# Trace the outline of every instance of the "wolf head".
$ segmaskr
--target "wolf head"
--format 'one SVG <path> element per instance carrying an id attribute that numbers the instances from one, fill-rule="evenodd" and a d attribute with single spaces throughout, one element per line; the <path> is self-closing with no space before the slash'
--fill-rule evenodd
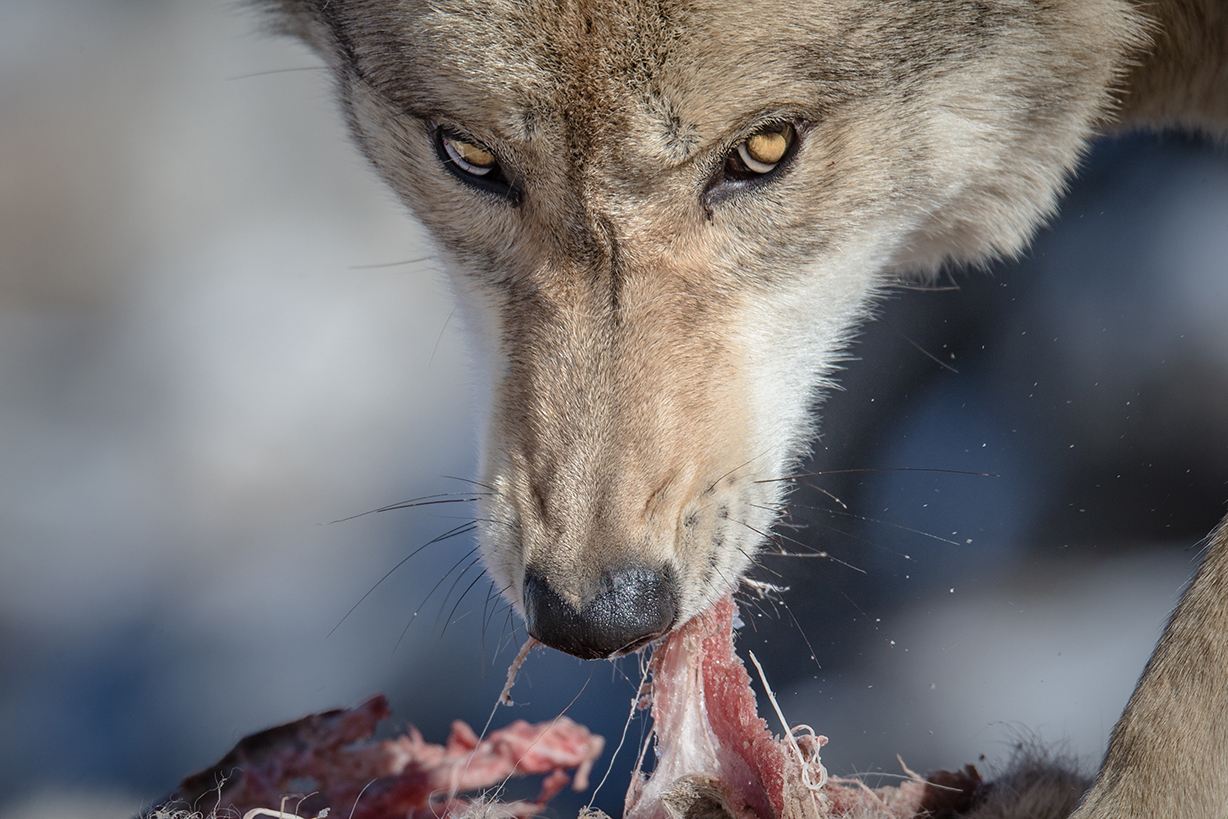
<path id="1" fill-rule="evenodd" d="M 331 68 L 354 138 L 376 169 L 433 234 L 446 261 L 477 352 L 489 366 L 489 421 L 485 438 L 482 550 L 488 570 L 542 641 L 583 657 L 601 657 L 631 650 L 689 619 L 736 584 L 770 529 L 787 483 L 780 480 L 807 448 L 813 404 L 841 359 L 841 349 L 882 288 L 900 274 L 1016 253 L 1048 214 L 1089 136 L 1112 105 L 1111 89 L 1141 30 L 1125 0 L 802 0 L 281 0 L 270 3 L 282 27 L 310 42 Z"/>

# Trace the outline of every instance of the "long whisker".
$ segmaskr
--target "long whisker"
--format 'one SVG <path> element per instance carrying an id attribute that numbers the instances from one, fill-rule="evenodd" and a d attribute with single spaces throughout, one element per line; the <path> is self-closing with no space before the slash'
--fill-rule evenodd
<path id="1" fill-rule="evenodd" d="M 516 634 L 516 626 L 513 619 L 514 609 L 510 601 L 505 601 L 502 608 L 506 613 L 504 624 L 500 640 L 495 647 L 494 658 L 498 657 L 510 642 L 515 640 Z M 496 617 L 499 609 L 496 609 L 495 615 Z"/>
<path id="2" fill-rule="evenodd" d="M 892 549 L 873 540 L 858 535 L 827 522 L 819 521 L 812 521 L 816 525 L 822 526 L 825 531 L 833 532 L 861 544 L 909 561 L 914 560 L 910 554 Z"/>
<path id="3" fill-rule="evenodd" d="M 895 522 L 858 514 L 851 512 L 822 507 L 802 505 L 795 505 L 795 508 L 808 509 L 842 517 L 860 520 L 897 529 L 955 546 L 963 545 L 957 541 L 932 533 Z"/>
<path id="4" fill-rule="evenodd" d="M 393 649 L 394 654 L 404 639 L 409 629 L 427 602 L 454 571 L 460 567 L 462 563 L 470 558 L 479 550 L 476 546 L 454 563 L 448 570 L 435 584 L 414 610 L 401 633 Z"/>
<path id="5" fill-rule="evenodd" d="M 779 601 L 794 624 L 807 647 L 810 653 L 810 659 L 815 662 L 817 668 L 822 672 L 822 666 L 817 657 L 817 653 L 801 625 L 798 619 L 794 614 L 783 598 Z"/>
<path id="6" fill-rule="evenodd" d="M 510 528 L 518 533 L 519 529 L 515 523 L 508 521 L 492 518 L 464 516 L 440 515 L 435 515 L 438 519 L 461 520 L 465 520 L 480 523 L 498 524 Z"/>
<path id="7" fill-rule="evenodd" d="M 766 616 L 766 613 L 762 607 L 761 602 L 752 597 L 746 597 L 739 595 L 735 595 L 734 598 L 740 611 L 747 605 L 752 605 L 762 615 Z M 758 627 L 754 617 L 745 617 L 744 620 L 751 628 L 753 632 L 758 633 Z"/>
<path id="8" fill-rule="evenodd" d="M 235 81 L 260 77 L 302 72 L 323 71 L 328 70 L 327 66 L 319 65 L 309 66 L 290 67 L 257 71 L 226 77 L 226 81 Z"/>
<path id="9" fill-rule="evenodd" d="M 485 658 L 487 649 L 486 638 L 488 628 L 491 620 L 497 612 L 497 608 L 493 611 L 490 610 L 490 603 L 496 596 L 501 597 L 510 589 L 512 584 L 508 583 L 503 589 L 497 589 L 492 581 L 491 588 L 486 597 L 483 607 L 483 623 L 481 633 L 481 653 L 484 660 Z"/>
<path id="10" fill-rule="evenodd" d="M 869 574 L 865 570 L 838 558 L 823 550 L 816 550 L 810 545 L 781 533 L 770 534 L 762 531 L 740 520 L 729 518 L 765 538 L 780 545 L 776 538 L 782 538 L 809 551 L 805 553 L 797 553 L 787 552 L 782 548 L 777 552 L 765 552 L 763 557 L 786 557 L 820 559 L 829 560 L 864 575 Z"/>
<path id="11" fill-rule="evenodd" d="M 830 491 L 814 483 L 805 483 L 804 485 L 821 493 L 846 510 L 849 509 L 848 505 L 840 498 Z"/>
<path id="12" fill-rule="evenodd" d="M 784 576 L 778 572 L 766 566 L 753 557 L 740 546 L 737 546 L 738 551 L 742 553 L 749 563 L 756 568 L 761 569 L 770 573 L 783 580 Z"/>
<path id="13" fill-rule="evenodd" d="M 350 270 L 364 270 L 383 269 L 408 266 L 418 264 L 437 259 L 438 257 L 434 255 L 427 255 L 421 257 L 391 262 L 367 264 L 360 264 L 348 266 Z"/>
<path id="14" fill-rule="evenodd" d="M 443 478 L 470 484 L 488 490 L 493 493 L 498 491 L 494 487 L 486 483 L 472 479 L 450 475 L 442 475 Z"/>
<path id="15" fill-rule="evenodd" d="M 766 552 L 764 557 L 783 558 L 808 559 L 821 559 L 833 562 L 864 575 L 868 575 L 867 571 L 832 555 L 826 551 L 820 551 L 805 553 L 798 553 L 782 551 L 780 552 Z"/>
<path id="16" fill-rule="evenodd" d="M 955 541 L 927 532 L 891 522 L 824 507 L 801 504 L 792 504 L 790 508 L 805 509 L 850 518 L 854 518 L 895 528 L 957 546 L 963 545 Z M 822 526 L 825 530 L 837 533 L 852 540 L 907 560 L 913 559 L 910 554 L 891 549 L 875 541 L 860 536 L 827 522 L 811 520 L 811 523 Z M 779 514 L 781 509 L 758 504 L 750 504 L 751 507 Z"/>
<path id="17" fill-rule="evenodd" d="M 717 572 L 725 583 L 725 587 L 724 591 L 728 592 L 737 588 L 737 584 L 730 581 L 729 577 L 722 571 L 718 565 L 713 564 L 712 569 Z"/>
<path id="18" fill-rule="evenodd" d="M 890 285 L 891 288 L 915 292 L 932 293 L 958 292 L 963 290 L 958 284 L 952 285 L 915 285 L 904 283 L 897 283 Z"/>
<path id="19" fill-rule="evenodd" d="M 449 326 L 456 312 L 455 306 L 449 313 L 439 332 L 432 348 L 431 354 L 428 360 L 428 369 L 432 366 L 440 347 L 440 345 Z"/>
<path id="20" fill-rule="evenodd" d="M 770 483 L 786 481 L 797 481 L 809 478 L 836 475 L 899 472 L 913 472 L 935 474 L 945 474 L 986 478 L 996 478 L 1001 476 L 996 473 L 940 468 L 898 467 L 884 467 L 880 468 L 851 468 L 819 470 L 811 472 L 796 473 L 776 478 L 762 479 L 756 480 L 755 483 Z"/>
<path id="21" fill-rule="evenodd" d="M 959 374 L 958 369 L 941 359 L 936 355 L 928 351 L 917 342 L 904 333 L 885 321 L 884 325 L 914 348 L 920 352 L 926 357 L 944 369 L 954 374 Z"/>
<path id="22" fill-rule="evenodd" d="M 397 570 L 419 553 L 430 546 L 472 531 L 476 529 L 476 524 L 471 522 L 456 527 L 438 535 L 415 549 L 396 563 L 354 604 L 328 633 L 327 637 L 331 637 L 349 617 L 369 596 Z"/>
<path id="23" fill-rule="evenodd" d="M 480 571 L 477 575 L 462 593 L 452 608 L 440 634 L 441 639 L 445 635 L 448 627 L 453 621 L 457 610 L 465 598 L 475 585 L 481 580 L 484 575 L 484 571 Z"/>
<path id="24" fill-rule="evenodd" d="M 762 453 L 751 458 L 735 467 L 722 475 L 712 482 L 707 489 L 704 494 L 711 492 L 720 482 L 757 460 L 763 458 L 771 452 L 770 449 Z"/>
<path id="25" fill-rule="evenodd" d="M 481 499 L 477 496 L 484 493 L 465 492 L 467 493 L 438 493 L 389 504 L 381 507 L 338 519 L 329 521 L 329 526 L 352 521 L 370 515 L 391 511 L 437 505 L 475 502 Z M 457 495 L 462 495 L 462 497 L 452 497 Z"/>

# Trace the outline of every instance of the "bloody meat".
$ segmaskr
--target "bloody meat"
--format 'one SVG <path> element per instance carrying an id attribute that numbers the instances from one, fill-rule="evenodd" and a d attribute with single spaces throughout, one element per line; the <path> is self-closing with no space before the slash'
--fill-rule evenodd
<path id="1" fill-rule="evenodd" d="M 758 713 L 750 676 L 734 649 L 734 601 L 727 597 L 671 635 L 657 650 L 651 662 L 652 683 L 651 698 L 657 761 L 651 776 L 636 774 L 628 791 L 624 815 L 630 819 L 671 819 L 689 817 L 748 819 L 824 819 L 842 817 L 872 819 L 907 819 L 919 815 L 939 815 L 964 808 L 972 802 L 981 783 L 974 769 L 947 775 L 941 785 L 916 776 L 899 786 L 871 789 L 858 782 L 829 779 L 818 754 L 826 739 L 807 729 L 787 728 L 778 740 Z"/>
<path id="2" fill-rule="evenodd" d="M 377 724 L 389 715 L 388 702 L 380 695 L 354 709 L 324 712 L 247 737 L 216 765 L 184 781 L 174 798 L 148 816 L 163 819 L 184 816 L 175 805 L 219 815 L 239 815 L 260 808 L 306 818 L 329 814 L 357 819 L 418 819 L 473 816 L 525 817 L 539 815 L 553 796 L 570 783 L 578 790 L 587 789 L 590 770 L 604 748 L 604 739 L 564 716 L 538 725 L 517 721 L 481 739 L 466 723 L 456 722 L 445 745 L 427 743 L 415 729 L 392 739 L 372 740 Z M 970 807 L 983 792 L 975 768 L 925 779 L 915 776 L 898 786 L 872 789 L 859 782 L 828 777 L 819 756 L 826 739 L 805 728 L 784 727 L 779 739 L 758 714 L 751 677 L 734 649 L 734 601 L 728 597 L 669 636 L 655 651 L 650 664 L 652 682 L 642 701 L 652 711 L 656 764 L 651 774 L 635 773 L 627 794 L 624 816 L 630 819 L 897 819 L 952 816 Z M 507 778 L 543 775 L 539 796 L 532 802 L 495 803 Z M 531 641 L 518 657 L 508 681 L 531 648 Z"/>
<path id="3" fill-rule="evenodd" d="M 454 722 L 445 745 L 427 743 L 415 728 L 393 739 L 372 740 L 377 725 L 391 713 L 385 697 L 376 696 L 357 708 L 320 713 L 248 737 L 214 766 L 184 780 L 176 794 L 151 816 L 176 816 L 175 806 L 186 806 L 220 815 L 241 815 L 257 808 L 283 810 L 309 818 L 328 810 L 332 815 L 360 819 L 432 819 L 463 814 L 482 800 L 481 791 L 498 788 L 513 776 L 543 775 L 540 793 L 534 801 L 500 805 L 500 816 L 537 816 L 553 796 L 570 783 L 578 790 L 586 789 L 592 764 L 602 753 L 604 739 L 564 716 L 538 725 L 517 721 L 481 739 L 465 722 Z M 310 794 L 299 799 L 291 794 Z"/>

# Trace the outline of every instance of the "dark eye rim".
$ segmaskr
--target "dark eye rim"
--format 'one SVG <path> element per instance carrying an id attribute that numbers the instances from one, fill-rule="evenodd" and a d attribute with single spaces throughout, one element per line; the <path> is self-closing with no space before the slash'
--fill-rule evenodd
<path id="1" fill-rule="evenodd" d="M 449 155 L 444 143 L 445 138 L 481 145 L 465 135 L 441 125 L 433 125 L 431 137 L 437 157 L 444 168 L 463 183 L 484 193 L 494 195 L 515 205 L 519 205 L 521 201 L 521 191 L 508 180 L 497 158 L 495 166 L 491 173 L 479 176 L 468 172 L 456 165 Z"/>
<path id="2" fill-rule="evenodd" d="M 724 154 L 720 166 L 707 182 L 701 197 L 705 208 L 710 208 L 731 198 L 750 192 L 776 181 L 788 172 L 805 136 L 804 123 L 796 120 L 785 120 L 762 124 L 753 134 L 784 125 L 792 131 L 793 137 L 784 155 L 769 172 L 759 173 L 746 169 L 744 174 L 730 173 L 731 162 L 741 162 L 736 149 L 749 135 L 736 143 Z"/>

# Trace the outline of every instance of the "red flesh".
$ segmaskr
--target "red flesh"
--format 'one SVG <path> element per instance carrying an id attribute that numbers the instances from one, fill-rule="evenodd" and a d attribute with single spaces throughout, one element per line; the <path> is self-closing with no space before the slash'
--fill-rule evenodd
<path id="1" fill-rule="evenodd" d="M 856 782 L 828 782 L 820 789 L 809 788 L 803 778 L 803 763 L 789 739 L 777 739 L 758 713 L 750 676 L 733 648 L 735 603 L 727 597 L 674 633 L 657 649 L 652 661 L 652 710 L 658 759 L 652 775 L 646 780 L 637 775 L 628 792 L 625 816 L 631 819 L 668 819 L 665 799 L 694 792 L 685 788 L 686 781 L 704 783 L 701 796 L 718 801 L 729 816 L 786 819 L 832 819 L 849 815 L 909 819 L 939 804 L 971 797 L 979 781 L 974 772 L 959 774 L 963 789 L 936 790 L 919 777 L 897 786 L 872 790 Z M 816 784 L 826 780 L 816 757 L 810 763 L 809 779 Z"/>
<path id="2" fill-rule="evenodd" d="M 287 794 L 315 792 L 307 799 L 285 801 L 286 808 L 306 818 L 330 807 L 332 814 L 362 819 L 447 817 L 461 812 L 472 804 L 463 794 L 497 787 L 510 777 L 545 774 L 537 801 L 500 805 L 516 816 L 533 816 L 573 778 L 567 772 L 575 770 L 575 788 L 586 789 L 589 770 L 603 749 L 603 739 L 565 717 L 535 726 L 521 720 L 494 732 L 481 741 L 467 723 L 455 722 L 445 746 L 427 743 L 415 729 L 393 739 L 371 741 L 377 724 L 391 713 L 384 697 L 377 696 L 355 709 L 321 713 L 246 738 L 216 766 L 185 780 L 174 800 L 200 809 L 231 808 L 240 815 L 254 808 L 280 809 Z"/>

